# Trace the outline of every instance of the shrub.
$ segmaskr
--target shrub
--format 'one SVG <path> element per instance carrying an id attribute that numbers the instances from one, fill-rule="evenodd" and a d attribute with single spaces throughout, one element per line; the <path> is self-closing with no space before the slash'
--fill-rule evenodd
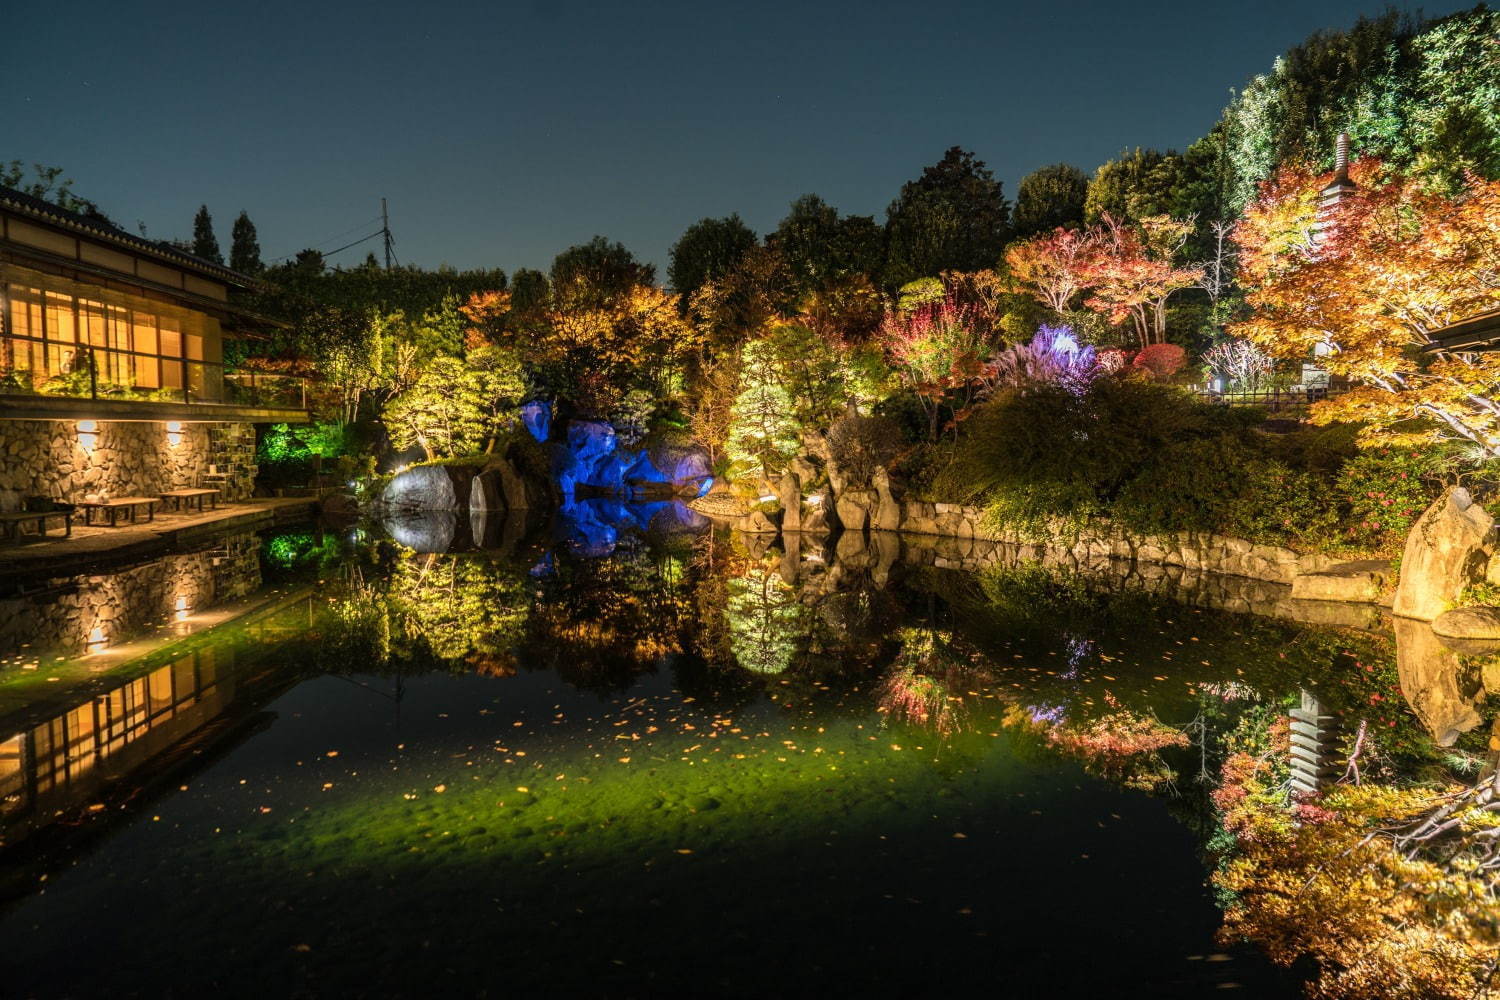
<path id="1" fill-rule="evenodd" d="M 1135 368 L 1149 373 L 1152 378 L 1158 381 L 1167 381 L 1184 367 L 1186 360 L 1186 354 L 1183 348 L 1177 345 L 1168 343 L 1160 343 L 1147 346 L 1137 354 L 1132 363 Z"/>
<path id="2" fill-rule="evenodd" d="M 1363 452 L 1348 461 L 1338 475 L 1337 491 L 1351 509 L 1346 536 L 1354 543 L 1380 548 L 1396 547 L 1401 544 L 1412 524 L 1441 492 L 1444 479 L 1452 460 L 1442 451 L 1380 448 Z"/>
<path id="3" fill-rule="evenodd" d="M 880 416 L 865 416 L 854 413 L 848 413 L 834 421 L 828 432 L 829 450 L 848 479 L 850 485 L 856 487 L 868 487 L 878 466 L 890 467 L 903 450 L 903 435 L 901 426 L 892 418 Z"/>

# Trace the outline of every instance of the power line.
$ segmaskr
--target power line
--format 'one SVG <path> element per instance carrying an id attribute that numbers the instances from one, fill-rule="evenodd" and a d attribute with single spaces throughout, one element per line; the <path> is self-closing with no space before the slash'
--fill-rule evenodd
<path id="1" fill-rule="evenodd" d="M 357 231 L 365 229 L 369 226 L 383 221 L 380 215 L 362 222 L 314 244 L 308 245 L 301 249 L 317 249 Z M 272 259 L 270 263 L 274 263 L 292 258 L 303 250 L 299 250 Z"/>
<path id="2" fill-rule="evenodd" d="M 323 255 L 325 258 L 336 254 L 344 250 L 383 235 L 384 231 L 382 230 L 370 234 L 334 250 L 325 252 Z"/>

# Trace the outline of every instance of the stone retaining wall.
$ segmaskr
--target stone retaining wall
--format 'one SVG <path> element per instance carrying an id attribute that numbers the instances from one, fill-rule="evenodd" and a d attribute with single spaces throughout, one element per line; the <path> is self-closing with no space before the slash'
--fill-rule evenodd
<path id="1" fill-rule="evenodd" d="M 173 439 L 162 422 L 99 421 L 95 433 L 81 433 L 74 421 L 0 421 L 0 511 L 18 511 L 25 496 L 43 496 L 75 501 L 104 489 L 112 496 L 154 496 L 166 489 L 197 486 L 212 459 L 208 424 L 185 423 Z M 253 426 L 241 425 L 253 441 Z"/>
<path id="2" fill-rule="evenodd" d="M 1255 543 L 1241 538 L 1212 534 L 1182 533 L 1154 536 L 1134 536 L 1109 525 L 1094 526 L 1075 537 L 1063 537 L 1041 545 L 1014 532 L 998 531 L 984 524 L 982 508 L 953 504 L 910 501 L 902 503 L 898 530 L 908 534 L 943 536 L 1018 547 L 1038 554 L 1059 553 L 1073 561 L 1116 560 L 1173 567 L 1222 576 L 1236 576 L 1288 585 L 1299 575 L 1333 568 L 1340 560 L 1323 554 L 1299 554 L 1285 547 Z"/>

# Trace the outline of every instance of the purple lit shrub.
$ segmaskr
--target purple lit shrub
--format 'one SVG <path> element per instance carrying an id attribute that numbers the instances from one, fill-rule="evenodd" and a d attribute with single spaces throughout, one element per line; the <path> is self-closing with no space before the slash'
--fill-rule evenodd
<path id="1" fill-rule="evenodd" d="M 998 353 L 987 365 L 991 389 L 1024 388 L 1035 385 L 1059 385 L 1081 394 L 1099 371 L 1094 349 L 1090 346 L 1080 345 L 1070 327 L 1042 325 L 1029 342 L 1014 345 Z"/>

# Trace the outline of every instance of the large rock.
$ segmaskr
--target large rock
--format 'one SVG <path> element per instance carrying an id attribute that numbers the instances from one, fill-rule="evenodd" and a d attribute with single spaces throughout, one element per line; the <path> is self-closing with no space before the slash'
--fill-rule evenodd
<path id="1" fill-rule="evenodd" d="M 474 476 L 471 482 L 469 509 L 472 513 L 500 512 L 506 510 L 506 506 L 501 487 L 498 470 L 487 469 Z"/>
<path id="2" fill-rule="evenodd" d="M 876 497 L 876 504 L 871 520 L 871 529 L 883 531 L 895 531 L 900 529 L 902 518 L 901 504 L 894 497 L 887 468 L 878 465 L 872 477 L 872 483 Z"/>
<path id="3" fill-rule="evenodd" d="M 875 498 L 874 493 L 868 491 L 846 490 L 837 494 L 835 513 L 841 527 L 846 531 L 863 531 L 868 527 Z"/>
<path id="4" fill-rule="evenodd" d="M 467 510 L 471 495 L 471 482 L 477 471 L 476 467 L 444 464 L 419 466 L 408 468 L 394 477 L 382 493 L 382 502 L 385 506 L 410 510 Z"/>
<path id="5" fill-rule="evenodd" d="M 1379 600 L 1389 585 L 1394 574 L 1392 564 L 1387 560 L 1359 560 L 1337 564 L 1319 571 L 1301 573 L 1293 578 L 1291 595 L 1293 599 L 1357 602 L 1373 602 Z"/>
<path id="6" fill-rule="evenodd" d="M 737 530 L 748 534 L 763 535 L 774 535 L 779 531 L 777 527 L 764 512 L 754 511 L 736 520 L 732 526 Z"/>
<path id="7" fill-rule="evenodd" d="M 786 532 L 796 532 L 801 530 L 802 522 L 802 491 L 799 476 L 790 470 L 783 473 L 778 484 L 777 490 L 782 513 L 781 529 Z"/>
<path id="8" fill-rule="evenodd" d="M 1484 606 L 1453 609 L 1443 613 L 1433 620 L 1431 628 L 1438 636 L 1453 639 L 1480 640 L 1500 640 L 1500 608 Z"/>
<path id="9" fill-rule="evenodd" d="M 1413 527 L 1407 538 L 1393 608 L 1394 615 L 1431 621 L 1458 600 L 1465 587 L 1483 580 L 1489 559 L 1493 520 L 1462 487 L 1452 487 L 1427 510 Z"/>

